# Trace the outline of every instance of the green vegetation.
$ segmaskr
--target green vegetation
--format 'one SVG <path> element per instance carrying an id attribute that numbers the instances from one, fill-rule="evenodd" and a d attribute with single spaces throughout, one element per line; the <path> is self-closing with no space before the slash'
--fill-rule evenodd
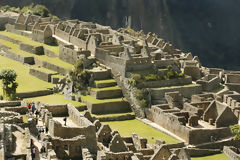
<path id="1" fill-rule="evenodd" d="M 234 135 L 234 139 L 236 140 L 240 140 L 240 125 L 237 124 L 235 125 L 230 126 L 230 129 L 233 135 Z"/>
<path id="2" fill-rule="evenodd" d="M 28 123 L 28 119 L 27 115 L 21 115 L 24 123 Z"/>
<path id="3" fill-rule="evenodd" d="M 53 105 L 56 104 L 64 104 L 71 103 L 74 105 L 72 106 L 79 107 L 85 107 L 86 105 L 86 104 L 79 102 L 66 99 L 65 99 L 63 95 L 59 94 L 52 94 L 54 95 L 40 96 L 41 97 L 28 98 L 24 99 L 24 100 L 29 102 L 34 101 L 34 102 L 39 101 L 42 103 Z"/>
<path id="4" fill-rule="evenodd" d="M 223 153 L 219 154 L 217 154 L 208 156 L 200 157 L 192 157 L 191 160 L 231 160 Z"/>
<path id="5" fill-rule="evenodd" d="M 150 101 L 148 97 L 149 92 L 145 89 L 138 89 L 134 90 L 134 96 L 136 97 L 138 105 L 143 108 L 148 106 L 148 105 Z"/>
<path id="6" fill-rule="evenodd" d="M 17 75 L 15 71 L 11 69 L 3 69 L 0 73 L 0 80 L 2 80 L 3 97 L 4 100 L 15 100 L 16 98 L 16 90 L 18 86 L 18 83 L 16 81 Z"/>
<path id="7" fill-rule="evenodd" d="M 44 48 L 49 50 L 57 54 L 59 54 L 59 46 L 54 46 L 50 45 L 37 42 L 32 40 L 31 38 L 15 34 L 10 32 L 4 31 L 0 31 L 0 35 L 2 35 L 6 36 L 15 40 L 18 40 L 24 43 L 29 44 L 33 46 L 43 46 Z"/>
<path id="8" fill-rule="evenodd" d="M 107 80 L 97 80 L 93 81 L 97 84 L 99 84 L 102 83 L 100 84 L 107 83 L 112 83 L 117 82 L 113 79 L 109 79 Z"/>
<path id="9" fill-rule="evenodd" d="M 130 112 L 126 113 L 120 113 L 106 114 L 93 114 L 91 115 L 97 118 L 101 118 L 112 117 L 116 117 L 123 116 L 128 114 L 132 115 L 136 115 L 135 114 L 134 112 Z"/>
<path id="10" fill-rule="evenodd" d="M 24 13 L 33 15 L 37 15 L 43 17 L 48 17 L 50 16 L 50 12 L 49 11 L 45 6 L 41 5 L 38 4 L 34 6 L 33 2 L 31 5 L 23 7 L 22 9 L 14 7 L 11 7 L 7 5 L 6 6 L 2 6 L 0 9 L 1 10 L 4 12 L 11 11 L 11 12 L 20 13 Z"/>
<path id="11" fill-rule="evenodd" d="M 151 144 L 155 143 L 156 140 L 159 139 L 166 141 L 166 143 L 171 144 L 175 143 L 179 143 L 180 141 L 168 135 L 153 128 L 147 125 L 140 121 L 135 119 L 135 120 L 120 121 L 108 122 L 101 122 L 104 124 L 109 124 L 112 130 L 118 130 L 122 137 L 123 136 L 131 136 L 133 132 L 134 133 L 138 134 L 140 136 L 148 139 L 148 143 L 152 143 Z"/>
<path id="12" fill-rule="evenodd" d="M 128 100 L 120 98 L 112 99 L 100 99 L 102 100 L 98 99 L 97 99 L 89 95 L 83 96 L 85 95 L 80 95 L 83 100 L 86 101 L 87 101 L 93 104 L 103 103 L 110 102 L 116 102 L 124 100 L 126 101 Z"/>
<path id="13" fill-rule="evenodd" d="M 79 59 L 75 64 L 73 69 L 69 72 L 69 76 L 70 76 L 68 80 L 70 83 L 71 81 L 73 85 L 73 89 L 74 93 L 78 93 L 80 91 L 86 91 L 90 84 L 90 79 L 91 75 L 90 72 L 86 70 L 84 66 L 85 66 L 84 61 L 81 59 Z"/>
<path id="14" fill-rule="evenodd" d="M 73 66 L 70 64 L 60 60 L 58 57 L 54 58 L 51 58 L 45 55 L 37 55 L 33 54 L 20 50 L 18 45 L 11 42 L 10 42 L 3 40 L 0 39 L 0 43 L 6 46 L 10 47 L 12 48 L 8 50 L 10 51 L 25 57 L 34 57 L 40 59 L 38 60 L 43 60 L 55 65 L 60 66 L 67 69 L 72 69 Z"/>
<path id="15" fill-rule="evenodd" d="M 118 90 L 121 88 L 117 86 L 114 86 L 112 87 L 98 88 L 92 88 L 90 89 L 96 91 L 100 91 L 113 90 Z"/>
<path id="16" fill-rule="evenodd" d="M 0 70 L 5 69 L 11 69 L 15 70 L 18 76 L 17 75 L 16 81 L 19 85 L 17 89 L 17 93 L 22 92 L 27 92 L 31 91 L 44 90 L 48 88 L 52 88 L 53 86 L 53 84 L 43 81 L 29 74 L 29 67 L 24 65 L 19 62 L 12 60 L 2 56 L 0 56 Z M 2 93 L 1 89 L 0 91 L 0 95 Z"/>

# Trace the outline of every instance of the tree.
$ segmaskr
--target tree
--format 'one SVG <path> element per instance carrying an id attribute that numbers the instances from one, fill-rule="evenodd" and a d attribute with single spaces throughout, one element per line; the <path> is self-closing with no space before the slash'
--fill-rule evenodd
<path id="1" fill-rule="evenodd" d="M 73 86 L 73 92 L 75 92 L 75 93 L 79 91 L 87 90 L 88 86 L 89 88 L 90 82 L 91 74 L 86 70 L 84 66 L 84 62 L 83 59 L 79 59 L 74 66 L 74 69 L 69 73 L 70 77 L 70 81 L 72 82 Z"/>
<path id="2" fill-rule="evenodd" d="M 237 124 L 235 125 L 230 126 L 230 131 L 231 129 L 232 134 L 234 134 L 234 140 L 240 140 L 240 125 Z"/>
<path id="3" fill-rule="evenodd" d="M 3 70 L 2 70 L 0 74 L 0 78 L 2 81 L 3 97 L 3 99 L 8 100 L 12 100 L 16 99 L 16 90 L 18 86 L 18 83 L 16 81 L 17 75 L 15 71 L 10 69 L 5 69 Z"/>
<path id="4" fill-rule="evenodd" d="M 33 9 L 33 14 L 36 15 L 43 17 L 49 17 L 50 12 L 49 12 L 48 8 L 44 7 L 46 6 L 40 5 L 36 5 Z"/>

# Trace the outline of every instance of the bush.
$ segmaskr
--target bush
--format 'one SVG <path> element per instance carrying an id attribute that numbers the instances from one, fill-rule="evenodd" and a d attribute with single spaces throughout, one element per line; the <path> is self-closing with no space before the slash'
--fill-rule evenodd
<path id="1" fill-rule="evenodd" d="M 33 14 L 36 15 L 43 17 L 49 17 L 50 12 L 49 11 L 45 6 L 41 5 L 36 5 L 33 9 Z"/>
<path id="2" fill-rule="evenodd" d="M 138 89 L 134 91 L 134 96 L 135 96 L 137 100 L 137 104 L 142 107 L 144 108 L 145 106 L 146 108 L 149 102 L 148 97 L 148 91 L 145 89 L 140 89 L 142 90 Z"/>
<path id="3" fill-rule="evenodd" d="M 154 74 L 150 74 L 146 76 L 144 76 L 144 79 L 147 81 L 154 81 L 158 80 L 158 76 Z"/>
<path id="4" fill-rule="evenodd" d="M 132 74 L 131 77 L 132 78 L 128 80 L 129 86 L 130 84 L 133 88 L 134 87 L 138 84 L 144 81 L 143 80 L 143 79 L 141 75 L 139 74 Z"/>
<path id="5" fill-rule="evenodd" d="M 230 129 L 232 133 L 234 136 L 234 140 L 240 140 L 240 126 L 238 124 L 230 126 Z"/>

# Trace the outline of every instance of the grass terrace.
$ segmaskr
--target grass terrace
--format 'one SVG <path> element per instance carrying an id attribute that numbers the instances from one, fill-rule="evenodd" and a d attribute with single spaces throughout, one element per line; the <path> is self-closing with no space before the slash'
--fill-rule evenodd
<path id="1" fill-rule="evenodd" d="M 133 132 L 144 138 L 148 138 L 148 143 L 154 144 L 157 139 L 165 140 L 164 141 L 169 144 L 179 143 L 180 141 L 166 134 L 151 127 L 138 120 L 134 119 L 136 120 L 119 121 L 107 122 L 101 122 L 104 124 L 109 124 L 112 130 L 118 130 L 121 136 L 131 136 Z"/>
<path id="2" fill-rule="evenodd" d="M 28 102 L 35 101 L 33 102 L 40 101 L 41 103 L 53 105 L 60 104 L 62 104 L 73 103 L 71 104 L 77 108 L 81 108 L 86 107 L 86 104 L 84 103 L 79 102 L 70 100 L 64 98 L 64 95 L 58 94 L 52 94 L 54 95 L 40 96 L 41 97 L 27 98 L 23 100 L 28 101 L 30 101 Z"/>
<path id="3" fill-rule="evenodd" d="M 25 57 L 34 57 L 40 59 L 38 60 L 43 60 L 56 65 L 59 66 L 60 66 L 67 69 L 72 69 L 73 67 L 74 66 L 70 64 L 60 60 L 58 57 L 54 58 L 51 58 L 45 55 L 37 55 L 33 54 L 20 50 L 18 45 L 11 42 L 10 42 L 3 40 L 0 39 L 0 43 L 9 47 L 10 47 L 12 48 L 8 50 L 11 51 Z"/>
<path id="4" fill-rule="evenodd" d="M 121 88 L 117 86 L 113 86 L 115 87 L 111 87 L 99 88 L 91 88 L 91 90 L 96 91 L 101 91 L 114 90 L 118 90 Z"/>
<path id="5" fill-rule="evenodd" d="M 108 79 L 110 80 L 97 80 L 93 81 L 97 84 L 104 83 L 112 83 L 117 82 L 113 79 Z"/>
<path id="6" fill-rule="evenodd" d="M 85 95 L 81 95 L 81 98 L 86 101 L 91 102 L 93 104 L 102 103 L 111 102 L 115 102 L 125 100 L 126 101 L 128 100 L 120 98 L 110 99 L 97 99 L 89 95 L 83 96 Z"/>
<path id="7" fill-rule="evenodd" d="M 27 92 L 40 90 L 44 90 L 48 88 L 52 88 L 53 86 L 53 84 L 46 82 L 35 77 L 29 74 L 29 67 L 24 65 L 21 63 L 5 57 L 1 56 L 0 57 L 0 71 L 3 69 L 12 69 L 16 71 L 17 75 L 17 81 L 19 85 L 17 89 L 17 91 L 18 93 L 23 92 Z M 2 89 L 0 89 L 0 94 L 2 94 Z"/>
<path id="8" fill-rule="evenodd" d="M 10 32 L 4 31 L 0 31 L 0 34 L 6 36 L 7 36 L 13 39 L 18 40 L 24 43 L 33 45 L 34 46 L 42 46 L 47 49 L 57 54 L 58 56 L 59 52 L 59 46 L 53 46 L 38 42 L 35 41 L 28 37 L 23 36 L 15 34 Z"/>
<path id="9" fill-rule="evenodd" d="M 208 156 L 200 157 L 192 157 L 191 160 L 231 160 L 223 153 L 219 154 L 217 154 Z"/>

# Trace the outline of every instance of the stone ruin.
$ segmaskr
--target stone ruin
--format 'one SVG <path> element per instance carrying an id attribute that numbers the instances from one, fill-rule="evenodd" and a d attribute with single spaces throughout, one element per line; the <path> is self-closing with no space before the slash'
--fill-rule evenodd
<path id="1" fill-rule="evenodd" d="M 87 104 L 87 108 L 90 112 L 86 112 L 82 114 L 70 104 L 60 105 L 39 105 L 42 115 L 41 121 L 50 133 L 41 133 L 42 144 L 46 149 L 45 159 L 72 159 L 76 158 L 86 160 L 124 160 L 128 159 L 137 160 L 155 160 L 166 159 L 170 160 L 181 159 L 190 159 L 190 155 L 201 155 L 213 153 L 218 153 L 222 151 L 230 157 L 238 157 L 239 141 L 232 141 L 229 125 L 238 124 L 240 102 L 239 71 L 226 71 L 222 69 L 203 67 L 198 57 L 175 48 L 169 43 L 151 33 L 146 34 L 142 31 L 137 32 L 122 28 L 116 31 L 107 26 L 76 20 L 57 21 L 51 18 L 42 18 L 37 16 L 21 14 L 17 17 L 0 17 L 0 28 L 6 28 L 7 31 L 29 37 L 38 42 L 50 44 L 54 43 L 60 46 L 59 56 L 47 50 L 41 46 L 34 47 L 28 44 L 19 44 L 22 50 L 36 54 L 43 54 L 49 57 L 56 57 L 70 64 L 75 64 L 78 58 L 83 58 L 94 75 L 94 80 L 99 80 L 113 78 L 117 81 L 113 84 L 122 87 L 115 92 L 105 91 L 98 92 L 91 90 L 89 96 L 100 99 L 117 95 L 127 98 L 127 102 L 103 104 L 92 104 L 74 95 L 64 79 L 58 89 L 64 93 L 67 98 L 81 101 Z M 0 157 L 24 157 L 30 160 L 29 141 L 36 132 L 36 125 L 33 117 L 28 114 L 28 122 L 23 122 L 21 116 L 28 112 L 20 102 L 4 103 L 0 104 L 6 110 L 0 111 L 1 118 L 0 135 Z M 107 125 L 103 124 L 97 119 L 92 117 L 90 113 L 117 113 L 131 110 L 135 112 L 138 117 L 146 118 L 166 129 L 185 143 L 169 145 L 159 140 L 154 144 L 148 144 L 146 139 L 134 134 L 129 137 L 122 137 L 118 131 L 114 131 Z M 145 82 L 136 87 L 130 86 L 128 82 L 132 74 L 139 73 L 144 76 L 144 72 L 161 75 L 165 75 L 170 65 L 177 74 L 183 73 L 184 77 L 154 81 Z M 149 107 L 142 109 L 136 102 L 133 92 L 137 87 L 147 89 L 149 93 L 150 101 Z M 63 68 L 44 62 L 40 63 L 33 58 L 20 60 L 15 57 L 16 60 L 29 64 L 33 63 L 66 76 L 68 71 Z M 26 143 L 26 150 L 21 154 L 14 154 L 18 147 L 13 145 L 20 138 L 12 139 L 19 134 L 23 136 Z M 32 74 L 46 81 L 52 81 L 52 75 L 41 74 L 38 69 L 33 69 Z M 63 117 L 67 117 L 67 126 L 64 125 Z M 106 84 L 92 84 L 96 86 Z"/>

